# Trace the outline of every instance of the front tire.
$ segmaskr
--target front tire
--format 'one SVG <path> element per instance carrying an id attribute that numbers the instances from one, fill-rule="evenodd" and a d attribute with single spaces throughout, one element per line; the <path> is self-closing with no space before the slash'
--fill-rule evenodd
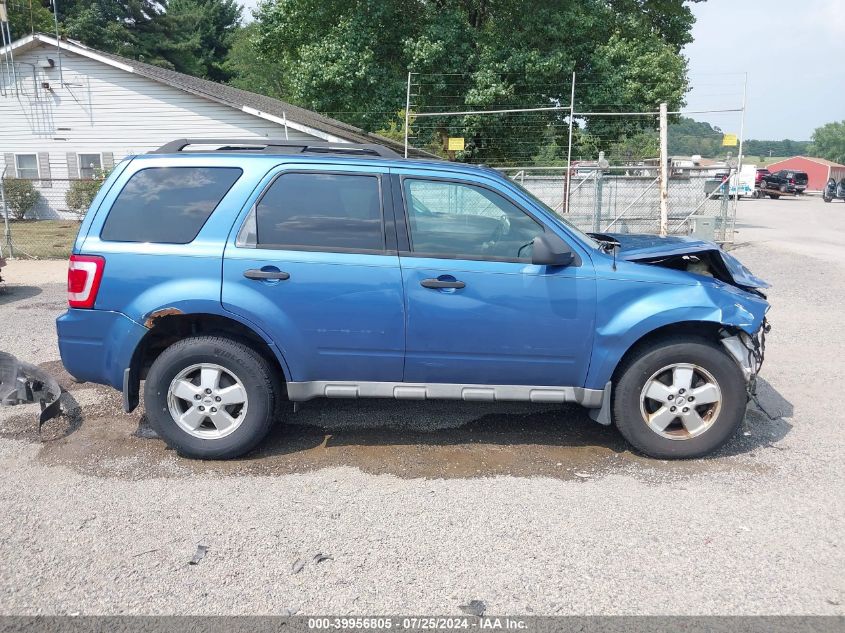
<path id="1" fill-rule="evenodd" d="M 183 456 L 201 459 L 229 459 L 241 456 L 254 448 L 266 437 L 272 426 L 277 395 L 274 388 L 272 367 L 258 352 L 244 344 L 224 337 L 200 336 L 184 339 L 170 346 L 155 360 L 146 377 L 144 393 L 146 411 L 150 424 L 169 445 Z"/>
<path id="2" fill-rule="evenodd" d="M 746 384 L 740 368 L 718 345 L 704 338 L 677 337 L 665 340 L 639 350 L 620 369 L 613 396 L 613 413 L 616 426 L 628 442 L 641 452 L 654 458 L 667 459 L 695 458 L 708 454 L 720 447 L 737 431 L 744 417 L 747 401 Z"/>

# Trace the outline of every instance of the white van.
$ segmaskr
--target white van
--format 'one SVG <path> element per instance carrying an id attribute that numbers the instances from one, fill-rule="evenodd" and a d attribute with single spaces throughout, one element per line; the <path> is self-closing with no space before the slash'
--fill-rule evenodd
<path id="1" fill-rule="evenodd" d="M 752 195 L 755 189 L 756 165 L 750 164 L 743 164 L 738 177 L 736 173 L 732 174 L 730 181 L 730 186 L 729 195 L 732 197 L 738 196 L 739 197 Z"/>

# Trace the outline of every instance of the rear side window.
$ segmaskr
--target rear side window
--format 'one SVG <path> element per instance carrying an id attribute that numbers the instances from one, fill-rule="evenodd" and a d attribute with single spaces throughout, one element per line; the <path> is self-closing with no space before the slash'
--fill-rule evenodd
<path id="1" fill-rule="evenodd" d="M 106 220 L 101 233 L 101 239 L 108 241 L 186 244 L 194 240 L 202 227 L 226 194 L 242 174 L 242 169 L 236 168 L 183 167 L 146 168 L 133 175 L 118 196 Z"/>
<path id="2" fill-rule="evenodd" d="M 379 180 L 378 176 L 294 172 L 282 174 L 272 183 L 256 205 L 254 216 L 244 227 L 250 235 L 243 241 L 265 248 L 289 248 L 301 250 L 380 251 L 384 250 L 384 234 Z"/>

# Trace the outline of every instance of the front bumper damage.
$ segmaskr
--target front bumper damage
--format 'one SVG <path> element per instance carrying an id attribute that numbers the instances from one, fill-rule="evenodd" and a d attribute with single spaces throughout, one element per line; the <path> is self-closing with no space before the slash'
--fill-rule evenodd
<path id="1" fill-rule="evenodd" d="M 751 335 L 744 331 L 734 334 L 724 331 L 721 341 L 726 350 L 737 363 L 742 371 L 747 385 L 747 389 L 750 396 L 756 395 L 756 379 L 764 361 L 765 354 L 766 336 L 772 327 L 764 317 L 761 327 L 755 334 Z"/>
<path id="2" fill-rule="evenodd" d="M 56 380 L 46 372 L 31 364 L 20 361 L 14 356 L 4 352 L 0 352 L 0 406 L 8 406 L 36 402 L 40 403 L 41 409 L 38 422 L 39 433 L 43 424 L 61 412 L 60 403 L 61 388 Z"/>
<path id="3" fill-rule="evenodd" d="M 740 329 L 739 333 L 723 330 L 721 341 L 729 355 L 736 361 L 742 372 L 746 382 L 746 388 L 749 398 L 753 400 L 760 406 L 756 398 L 756 380 L 763 363 L 765 355 L 765 339 L 767 334 L 772 329 L 765 316 L 760 327 L 753 336 Z M 603 390 L 601 407 L 588 409 L 588 414 L 591 419 L 604 425 L 612 424 L 611 410 L 612 382 L 608 381 Z"/>

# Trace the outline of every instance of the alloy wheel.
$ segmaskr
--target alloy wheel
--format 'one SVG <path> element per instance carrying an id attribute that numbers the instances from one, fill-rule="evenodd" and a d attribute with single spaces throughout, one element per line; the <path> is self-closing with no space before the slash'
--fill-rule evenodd
<path id="1" fill-rule="evenodd" d="M 673 440 L 687 440 L 703 434 L 715 423 L 721 409 L 722 401 L 721 389 L 712 374 L 700 366 L 686 363 L 677 363 L 667 366 L 654 373 L 645 383 L 640 396 L 641 413 L 645 422 L 652 431 L 665 438 Z"/>
<path id="2" fill-rule="evenodd" d="M 220 439 L 234 432 L 242 423 L 247 413 L 248 399 L 245 387 L 235 374 L 220 365 L 212 363 L 203 363 L 190 366 L 178 373 L 169 386 L 167 397 L 168 409 L 173 420 L 182 430 L 195 437 L 203 439 Z"/>

